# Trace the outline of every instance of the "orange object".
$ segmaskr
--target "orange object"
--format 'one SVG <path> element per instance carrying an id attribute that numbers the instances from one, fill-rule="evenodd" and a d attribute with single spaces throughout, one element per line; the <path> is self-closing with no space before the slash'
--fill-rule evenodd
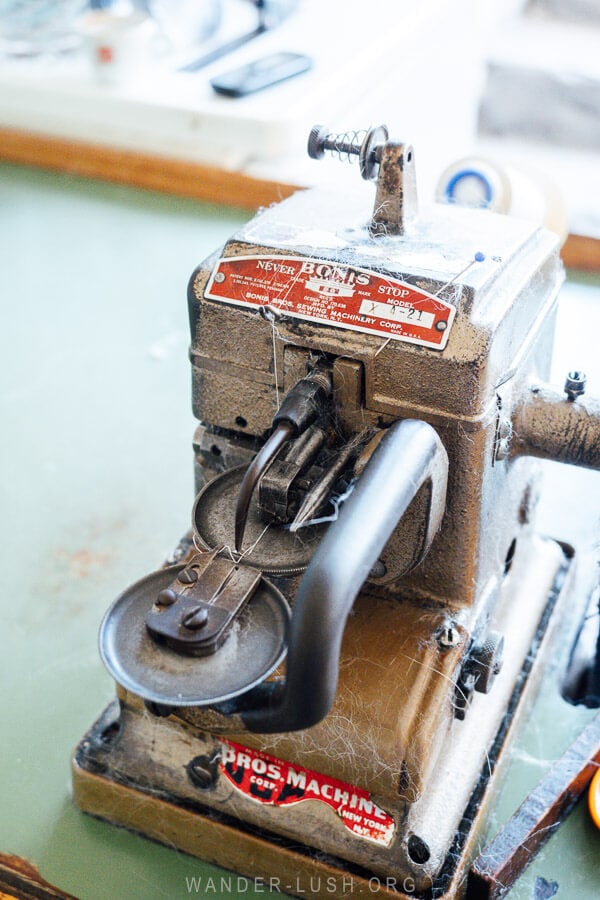
<path id="1" fill-rule="evenodd" d="M 588 804 L 590 813 L 595 824 L 600 829 L 600 767 L 591 780 L 588 796 Z"/>

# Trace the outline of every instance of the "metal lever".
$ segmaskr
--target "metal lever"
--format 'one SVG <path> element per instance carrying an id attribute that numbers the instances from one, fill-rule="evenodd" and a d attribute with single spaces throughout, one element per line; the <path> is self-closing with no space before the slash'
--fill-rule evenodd
<path id="1" fill-rule="evenodd" d="M 226 715 L 238 714 L 244 727 L 251 732 L 276 733 L 308 728 L 322 720 L 332 706 L 336 694 L 341 643 L 347 617 L 361 588 L 414 497 L 428 481 L 431 485 L 431 499 L 427 529 L 429 544 L 437 531 L 444 511 L 448 468 L 447 454 L 435 430 L 423 421 L 405 420 L 392 425 L 374 452 L 354 490 L 342 508 L 339 520 L 331 526 L 317 549 L 300 585 L 294 606 L 288 645 L 285 683 L 264 682 L 232 703 L 217 708 Z"/>
<path id="2" fill-rule="evenodd" d="M 530 387 L 521 400 L 514 413 L 507 451 L 511 457 L 532 456 L 593 469 L 600 469 L 600 399 L 584 396 L 585 378 L 579 371 L 568 374 L 565 386 L 566 397 L 553 386 L 537 382 Z"/>

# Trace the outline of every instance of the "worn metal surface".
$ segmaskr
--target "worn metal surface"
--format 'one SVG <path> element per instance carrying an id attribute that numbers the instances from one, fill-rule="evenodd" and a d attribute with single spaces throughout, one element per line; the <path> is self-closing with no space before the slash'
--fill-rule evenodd
<path id="1" fill-rule="evenodd" d="M 371 232 L 376 235 L 400 235 L 405 233 L 417 215 L 417 192 L 414 150 L 409 144 L 386 142 L 379 155 L 379 171 L 377 183 L 377 189 L 370 226 Z"/>
<path id="2" fill-rule="evenodd" d="M 562 277 L 556 241 L 546 233 L 505 218 L 479 212 L 438 207 L 415 222 L 412 230 L 401 238 L 370 238 L 361 208 L 349 198 L 308 192 L 264 213 L 225 246 L 225 256 L 283 252 L 328 258 L 383 268 L 436 295 L 453 298 L 459 311 L 444 352 L 283 317 L 273 326 L 249 310 L 202 298 L 211 263 L 197 271 L 190 284 L 194 413 L 202 420 L 218 427 L 235 445 L 238 435 L 259 437 L 267 431 L 277 406 L 276 387 L 287 390 L 304 374 L 308 354 L 324 353 L 350 361 L 358 378 L 351 383 L 362 392 L 361 405 L 344 409 L 343 422 L 354 434 L 371 425 L 388 424 L 396 418 L 420 418 L 436 427 L 450 457 L 447 516 L 426 560 L 402 585 L 403 594 L 455 606 L 471 605 L 492 587 L 513 540 L 526 528 L 531 514 L 532 468 L 525 460 L 515 464 L 495 459 L 500 403 L 509 416 L 515 401 L 510 390 L 515 372 L 547 377 L 555 298 Z M 404 526 L 405 555 L 410 558 L 419 522 L 408 517 Z M 482 248 L 495 250 L 482 263 L 473 263 L 475 253 Z M 240 357 L 238 347 L 252 345 L 252 357 Z M 505 513 L 500 518 L 495 514 L 500 502 Z M 242 429 L 235 421 L 241 418 L 247 423 Z"/>
<path id="3" fill-rule="evenodd" d="M 273 462 L 260 480 L 259 493 L 259 504 L 263 521 L 287 524 L 294 519 L 294 509 L 298 507 L 293 494 L 294 483 L 302 476 L 302 487 L 306 484 L 307 469 L 313 464 L 327 437 L 325 429 L 318 425 L 311 425 L 294 441 L 289 444 L 280 458 Z"/>
<path id="4" fill-rule="evenodd" d="M 359 156 L 360 174 L 364 180 L 377 180 L 377 190 L 369 230 L 375 235 L 396 235 L 403 234 L 417 214 L 417 190 L 413 148 L 409 145 L 388 140 L 388 131 L 386 126 L 373 127 L 362 133 L 330 134 L 324 126 L 316 125 L 310 132 L 308 143 L 308 155 L 314 159 L 321 159 L 327 150 L 342 157 Z M 359 134 L 363 135 L 362 140 L 358 140 Z"/>
<path id="5" fill-rule="evenodd" d="M 108 765 L 112 777 L 142 786 L 159 785 L 175 797 L 198 802 L 252 824 L 368 867 L 372 872 L 414 878 L 423 886 L 432 880 L 446 857 L 449 838 L 439 822 L 445 822 L 453 836 L 474 786 L 466 779 L 457 780 L 456 773 L 473 767 L 478 779 L 482 763 L 480 745 L 491 746 L 514 688 L 515 681 L 562 563 L 562 553 L 554 543 L 539 541 L 516 559 L 495 614 L 495 626 L 519 637 L 511 642 L 507 661 L 490 696 L 479 695 L 465 722 L 453 720 L 448 696 L 453 686 L 449 677 L 464 653 L 467 628 L 456 626 L 461 639 L 450 650 L 431 642 L 431 635 L 440 633 L 448 619 L 424 612 L 418 605 L 360 598 L 344 634 L 340 686 L 332 712 L 320 725 L 301 733 L 268 736 L 236 735 L 236 721 L 186 708 L 158 725 L 134 695 L 122 692 L 121 724 L 118 739 L 105 746 L 99 744 L 92 753 L 97 764 Z M 370 790 L 376 801 L 401 824 L 391 848 L 380 848 L 349 835 L 340 819 L 318 805 L 286 808 L 284 813 L 231 792 L 227 782 L 221 780 L 199 796 L 197 787 L 182 775 L 191 756 L 214 755 L 219 740 L 206 732 L 224 732 L 244 744 Z M 414 833 L 428 846 L 428 858 L 415 867 L 405 839 Z M 382 692 L 382 671 L 394 674 Z M 561 595 L 566 603 L 570 594 L 567 585 Z M 483 770 L 489 774 L 489 760 Z"/>
<path id="6" fill-rule="evenodd" d="M 340 900 L 351 894 L 374 895 L 401 900 L 410 900 L 415 896 L 413 879 L 379 879 L 359 870 L 349 873 L 343 864 L 322 854 L 309 856 L 296 844 L 280 839 L 276 843 L 265 840 L 263 836 L 248 829 L 240 830 L 231 818 L 221 819 L 204 815 L 203 811 L 137 790 L 116 780 L 108 779 L 87 766 L 86 753 L 107 726 L 107 718 L 103 717 L 85 736 L 79 753 L 73 761 L 73 778 L 76 802 L 81 809 L 101 818 L 120 822 L 128 829 L 148 835 L 155 841 L 164 842 L 166 833 L 170 844 L 174 843 L 187 854 L 200 855 L 209 863 L 215 863 L 224 868 L 219 870 L 205 866 L 195 882 L 201 892 L 224 896 L 302 896 L 313 898 L 326 895 L 334 900 Z M 154 853 L 160 852 L 157 845 L 153 844 Z"/>
<path id="7" fill-rule="evenodd" d="M 229 636 L 238 616 L 260 587 L 261 572 L 252 568 L 237 566 L 231 557 L 218 556 L 215 551 L 195 555 L 168 588 L 160 591 L 146 618 L 146 627 L 150 635 L 159 644 L 164 643 L 180 653 L 197 656 L 214 654 Z"/>
<path id="8" fill-rule="evenodd" d="M 465 650 L 466 628 L 457 626 L 461 640 L 450 650 L 441 649 L 430 635 L 441 631 L 448 618 L 438 611 L 425 612 L 417 604 L 392 602 L 362 596 L 357 602 L 344 632 L 338 690 L 332 712 L 323 722 L 302 732 L 267 736 L 244 734 L 224 716 L 220 717 L 219 732 L 239 733 L 240 741 L 254 747 L 264 747 L 267 751 L 328 775 L 368 789 L 387 805 L 399 802 L 399 791 L 404 794 L 402 803 L 420 796 L 427 767 L 433 764 L 431 743 L 453 727 L 451 678 Z M 182 708 L 176 712 L 177 718 L 205 731 L 211 714 L 198 709 Z M 423 721 L 422 712 L 426 706 L 432 715 Z M 129 696 L 127 706 L 136 705 Z"/>
<path id="9" fill-rule="evenodd" d="M 600 469 L 600 399 L 578 395 L 571 400 L 555 387 L 542 383 L 534 383 L 526 392 L 515 410 L 510 447 L 510 453 L 515 457 L 525 455 L 554 460 L 579 466 L 596 469 Z"/>

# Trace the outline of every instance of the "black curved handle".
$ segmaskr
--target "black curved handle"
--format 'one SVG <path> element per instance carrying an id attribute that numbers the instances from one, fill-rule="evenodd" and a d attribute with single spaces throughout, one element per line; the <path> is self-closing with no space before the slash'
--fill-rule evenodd
<path id="1" fill-rule="evenodd" d="M 225 714 L 238 713 L 247 731 L 263 733 L 277 733 L 304 729 L 313 726 L 323 719 L 332 706 L 337 688 L 341 643 L 347 618 L 360 590 L 394 530 L 420 488 L 427 482 L 431 482 L 431 500 L 427 530 L 432 540 L 443 515 L 448 469 L 447 454 L 435 430 L 423 421 L 405 420 L 391 426 L 374 452 L 350 497 L 344 504 L 338 521 L 330 527 L 315 553 L 300 585 L 293 609 L 287 653 L 287 675 L 283 684 L 263 683 L 239 699 L 236 708 L 221 709 Z"/>

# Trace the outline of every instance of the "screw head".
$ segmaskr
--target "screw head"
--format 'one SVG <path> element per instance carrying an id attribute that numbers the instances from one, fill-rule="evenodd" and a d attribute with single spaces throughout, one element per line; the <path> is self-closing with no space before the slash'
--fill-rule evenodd
<path id="1" fill-rule="evenodd" d="M 448 622 L 438 635 L 437 642 L 440 649 L 444 651 L 455 648 L 460 643 L 460 634 L 457 628 L 453 622 Z"/>
<path id="2" fill-rule="evenodd" d="M 189 630 L 198 630 L 206 626 L 208 619 L 208 610 L 204 607 L 195 607 L 187 612 L 182 619 L 181 625 Z"/>
<path id="3" fill-rule="evenodd" d="M 369 574 L 369 578 L 379 578 L 384 577 L 387 573 L 387 568 L 383 560 L 379 559 L 375 564 L 371 570 Z"/>
<path id="4" fill-rule="evenodd" d="M 184 584 L 189 585 L 195 583 L 198 579 L 198 570 L 195 568 L 189 568 L 181 571 L 178 576 L 178 580 Z"/>
<path id="5" fill-rule="evenodd" d="M 565 381 L 564 390 L 566 393 L 569 401 L 575 401 L 577 398 L 585 393 L 587 378 L 585 372 L 578 370 L 569 371 Z"/>
<path id="6" fill-rule="evenodd" d="M 214 780 L 214 778 L 209 769 L 198 764 L 188 767 L 188 770 L 190 776 L 194 781 L 197 786 L 206 789 L 211 785 Z"/>
<path id="7" fill-rule="evenodd" d="M 325 141 L 327 138 L 329 132 L 327 127 L 320 125 L 316 125 L 311 128 L 309 135 L 307 148 L 309 157 L 313 159 L 322 159 L 325 153 Z"/>
<path id="8" fill-rule="evenodd" d="M 195 757 L 187 764 L 186 768 L 189 779 L 196 787 L 202 790 L 206 790 L 212 786 L 217 780 L 218 772 L 216 761 L 208 756 L 203 755 Z"/>

